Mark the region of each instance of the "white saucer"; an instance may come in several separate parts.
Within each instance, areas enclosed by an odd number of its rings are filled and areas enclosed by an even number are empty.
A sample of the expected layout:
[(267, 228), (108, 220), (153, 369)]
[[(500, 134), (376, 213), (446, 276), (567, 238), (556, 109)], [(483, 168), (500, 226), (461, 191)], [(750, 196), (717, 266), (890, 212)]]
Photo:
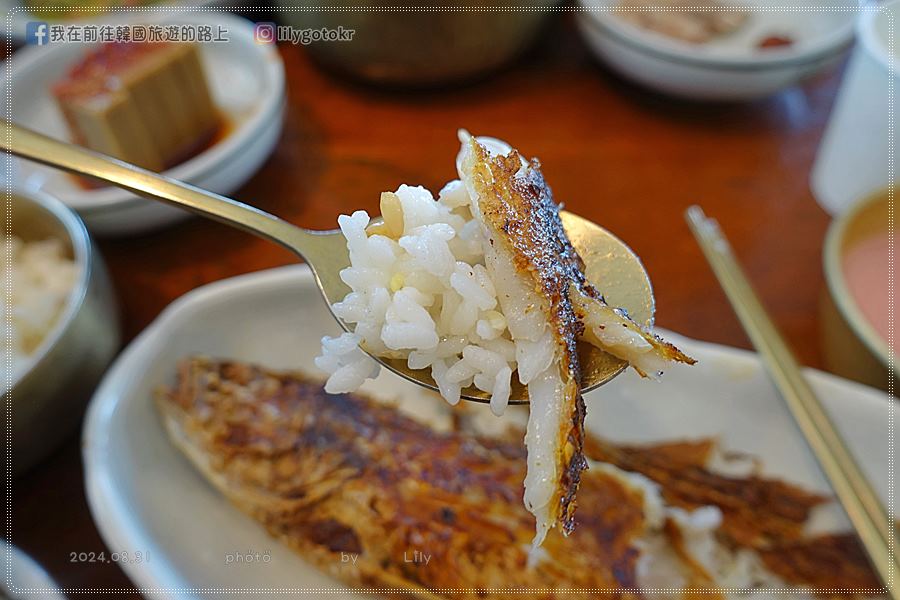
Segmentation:
[[(167, 171), (166, 175), (221, 194), (230, 194), (248, 180), (259, 168), (272, 151), (281, 131), (285, 99), (284, 64), (274, 46), (255, 44), (252, 22), (228, 13), (210, 12), (166, 12), (162, 14), (134, 14), (132, 23), (155, 21), (226, 28), (229, 42), (200, 44), (202, 57), (214, 100), (228, 122), (225, 137), (203, 152)], [(14, 159), (14, 181), (27, 189), (40, 189), (57, 197), (79, 213), (94, 234), (123, 235), (149, 230), (182, 218), (189, 213), (111, 187), (87, 191), (69, 174), (23, 160)], [(30, 46), (19, 51), (8, 61), (0, 85), (3, 91), (10, 90), (12, 120), (53, 137), (69, 139), (66, 124), (48, 88), (89, 49), (85, 44), (56, 43), (43, 46)]]

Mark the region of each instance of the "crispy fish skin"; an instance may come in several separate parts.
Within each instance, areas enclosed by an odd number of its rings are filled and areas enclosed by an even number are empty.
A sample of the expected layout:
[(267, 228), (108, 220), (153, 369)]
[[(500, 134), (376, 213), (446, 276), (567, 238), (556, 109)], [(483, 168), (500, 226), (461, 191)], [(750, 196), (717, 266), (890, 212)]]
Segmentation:
[(784, 542), (758, 551), (765, 567), (789, 584), (827, 590), (846, 590), (842, 592), (820, 593), (818, 597), (838, 597), (881, 596), (884, 588), (868, 562), (866, 555), (856, 536), (852, 534), (826, 534), (790, 542)]
[[(396, 409), (356, 395), (329, 395), (317, 382), (240, 363), (197, 357), (181, 362), (176, 386), (157, 395), (157, 404), (171, 438), (212, 483), (235, 504), (265, 525), (271, 534), (338, 579), (355, 586), (414, 590), (414, 596), (478, 598), (509, 597), (495, 589), (528, 588), (539, 598), (566, 598), (565, 588), (606, 589), (612, 597), (637, 598), (637, 538), (645, 531), (641, 495), (610, 477), (595, 473), (585, 479), (582, 493), (589, 502), (581, 528), (569, 539), (553, 536), (542, 549), (550, 557), (531, 569), (525, 568), (534, 521), (521, 503), (524, 449), (520, 442), (482, 438), (457, 432), (442, 433), (400, 414)], [(407, 561), (414, 549), (431, 555), (428, 564)], [(354, 564), (340, 561), (342, 552), (359, 556)]]
[(569, 535), (575, 528), (576, 495), (582, 472), (588, 466), (583, 454), (585, 405), (581, 393), (581, 372), (577, 350), (577, 341), (584, 331), (583, 324), (571, 300), (570, 289), (573, 283), (571, 266), (581, 261), (568, 241), (558, 215), (559, 208), (542, 176), (539, 163), (533, 162), (525, 169), (520, 155), (514, 151), (508, 155), (493, 157), (471, 136), (467, 141), (472, 158), (470, 179), (477, 193), (480, 212), (491, 236), (491, 244), (500, 243), (508, 250), (519, 273), (529, 278), (538, 297), (546, 300), (546, 312), (559, 352), (559, 368), (564, 387), (562, 414), (569, 417), (560, 420), (555, 443), (558, 450), (556, 458), (557, 487), (550, 509), (564, 534)]
[(615, 446), (588, 435), (585, 451), (586, 455), (593, 460), (611, 463), (622, 469), (643, 474), (661, 486), (664, 499), (669, 504), (691, 510), (704, 506), (715, 505), (722, 511), (723, 519), (720, 534), (730, 545), (760, 550), (796, 542), (802, 538), (805, 524), (814, 508), (829, 501), (827, 497), (806, 491), (789, 483), (754, 475), (747, 477), (730, 477), (712, 472), (705, 466), (715, 446), (708, 440), (692, 443), (685, 442), (647, 447)]
[[(627, 471), (641, 473), (659, 485), (666, 504), (692, 510), (705, 506), (717, 506), (724, 517), (716, 536), (728, 547), (749, 549), (757, 553), (766, 569), (789, 585), (833, 591), (815, 596), (842, 598), (880, 596), (880, 582), (872, 569), (856, 536), (850, 532), (807, 536), (805, 528), (813, 509), (829, 501), (829, 497), (807, 491), (789, 482), (759, 476), (731, 477), (712, 472), (707, 466), (716, 447), (715, 440), (705, 439), (638, 446), (614, 445), (587, 435), (585, 453), (590, 459), (609, 463)], [(667, 522), (666, 533), (674, 548), (679, 551), (679, 535)], [(691, 558), (682, 552), (682, 559), (688, 563)], [(696, 581), (697, 588), (710, 582)]]

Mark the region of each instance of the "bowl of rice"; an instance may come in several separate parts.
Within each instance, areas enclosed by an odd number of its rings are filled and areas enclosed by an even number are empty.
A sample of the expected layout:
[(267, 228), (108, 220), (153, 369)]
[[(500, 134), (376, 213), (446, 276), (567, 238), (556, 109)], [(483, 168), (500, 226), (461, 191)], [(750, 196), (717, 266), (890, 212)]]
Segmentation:
[(21, 473), (48, 455), (78, 427), (86, 401), (118, 347), (119, 329), (115, 301), (106, 271), (82, 221), (58, 200), (43, 193), (4, 190), (12, 222), (0, 235), (3, 253), (0, 268), (3, 283), (0, 304), (3, 308), (0, 340), (6, 365), (3, 371), (4, 425), (12, 434), (12, 446), (4, 445), (4, 453), (10, 447), (14, 473)]

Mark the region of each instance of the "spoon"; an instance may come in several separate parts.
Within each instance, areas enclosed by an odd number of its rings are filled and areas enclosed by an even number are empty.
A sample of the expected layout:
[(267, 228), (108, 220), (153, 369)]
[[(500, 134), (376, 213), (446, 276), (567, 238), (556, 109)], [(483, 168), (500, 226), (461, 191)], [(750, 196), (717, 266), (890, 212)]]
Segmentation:
[[(328, 306), (341, 301), (350, 290), (340, 277), (340, 271), (349, 266), (349, 255), (345, 239), (339, 230), (315, 231), (300, 228), (262, 210), (78, 146), (51, 138), (7, 121), (0, 121), (0, 149), (14, 155), (77, 174), (96, 178), (144, 197), (173, 205), (238, 228), (279, 244), (293, 252), (308, 264)], [(650, 281), (639, 259), (621, 240), (592, 222), (565, 211), (561, 213), (565, 229), (573, 245), (583, 258), (587, 277), (596, 283), (611, 305), (625, 308), (635, 321), (646, 326), (652, 325), (655, 305)], [(626, 369), (627, 363), (585, 342), (579, 345), (579, 356), (582, 369), (582, 391), (589, 391), (612, 379)], [(382, 366), (415, 383), (437, 391), (436, 385), (428, 370), (410, 370), (405, 360), (374, 357)], [(526, 389), (514, 376), (509, 403), (522, 405), (528, 402)], [(491, 397), (473, 386), (462, 391), (463, 399), (487, 403)], [(335, 315), (339, 325), (349, 332), (354, 329)]]

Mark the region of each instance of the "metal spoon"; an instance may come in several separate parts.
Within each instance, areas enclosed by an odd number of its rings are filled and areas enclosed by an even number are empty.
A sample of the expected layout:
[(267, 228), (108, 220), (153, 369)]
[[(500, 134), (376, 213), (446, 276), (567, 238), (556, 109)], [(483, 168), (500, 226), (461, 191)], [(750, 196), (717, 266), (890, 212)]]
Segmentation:
[[(349, 289), (340, 277), (340, 271), (349, 266), (349, 257), (345, 239), (339, 230), (313, 231), (300, 228), (256, 208), (75, 145), (53, 139), (12, 123), (0, 120), (0, 150), (63, 170), (99, 179), (144, 197), (180, 207), (238, 228), (279, 244), (296, 254), (310, 266), (328, 307), (344, 298)], [(562, 220), (571, 242), (584, 259), (588, 278), (597, 283), (609, 303), (626, 309), (636, 322), (650, 326), (653, 320), (654, 300), (650, 281), (639, 259), (623, 242), (601, 227), (571, 213), (562, 212)], [(583, 391), (591, 390), (614, 378), (626, 368), (626, 363), (588, 344), (580, 345)], [(436, 390), (436, 386), (428, 370), (411, 370), (403, 360), (374, 357), (382, 366), (415, 383)], [(510, 402), (518, 404), (527, 403), (527, 391), (514, 376)], [(490, 396), (474, 387), (463, 390), (463, 398), (486, 403)], [(335, 316), (338, 322), (345, 330), (352, 331), (352, 327)]]

